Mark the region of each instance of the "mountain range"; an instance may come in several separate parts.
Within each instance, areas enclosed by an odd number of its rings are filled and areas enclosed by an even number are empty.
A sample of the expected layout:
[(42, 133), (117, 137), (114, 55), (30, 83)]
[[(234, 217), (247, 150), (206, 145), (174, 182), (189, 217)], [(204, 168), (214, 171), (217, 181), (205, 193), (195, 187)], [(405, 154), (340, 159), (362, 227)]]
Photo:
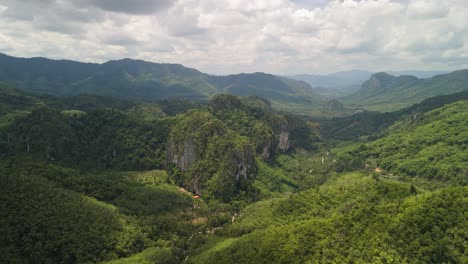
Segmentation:
[[(300, 75), (285, 77), (259, 72), (218, 76), (207, 74), (179, 64), (155, 63), (139, 60), (128, 59), (114, 60), (103, 63), (85, 63), (68, 60), (53, 60), (45, 58), (18, 58), (0, 54), (0, 82), (28, 92), (64, 97), (88, 94), (107, 96), (129, 100), (150, 102), (176, 98), (183, 98), (204, 101), (217, 94), (226, 93), (241, 96), (258, 96), (269, 100), (274, 108), (278, 110), (316, 116), (323, 115), (345, 115), (354, 113), (357, 108), (374, 111), (390, 111), (410, 106), (432, 96), (442, 95), (467, 90), (468, 69), (445, 74), (441, 74), (425, 79), (410, 75), (393, 76), (387, 73), (374, 73), (356, 70), (325, 75)], [(327, 113), (327, 100), (331, 98), (338, 98), (339, 102), (344, 104), (344, 111)], [(395, 72), (398, 73), (413, 73), (423, 77), (430, 76), (438, 72), (413, 72)]]
[(162, 64), (130, 59), (126, 59), (110, 61), (100, 64), (92, 63), (84, 63), (67, 60), (54, 60), (43, 58), (18, 58), (0, 54), (0, 81), (11, 86), (33, 93), (44, 93), (59, 96), (72, 96), (82, 94), (93, 94), (134, 100), (155, 101), (179, 97), (198, 100), (207, 100), (210, 96), (220, 93), (228, 93), (241, 96), (252, 95), (261, 96), (272, 101), (273, 106), (281, 106), (287, 104), (298, 104), (319, 107), (321, 101), (309, 85), (304, 82), (264, 73), (240, 74), (224, 76), (216, 76), (203, 73), (195, 69), (188, 68), (178, 64)]

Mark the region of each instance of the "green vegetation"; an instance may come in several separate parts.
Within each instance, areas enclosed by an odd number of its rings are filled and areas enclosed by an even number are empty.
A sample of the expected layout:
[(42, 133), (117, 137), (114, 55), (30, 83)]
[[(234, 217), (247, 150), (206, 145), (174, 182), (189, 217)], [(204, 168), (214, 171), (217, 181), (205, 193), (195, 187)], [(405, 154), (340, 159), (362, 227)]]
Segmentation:
[(372, 167), (380, 167), (396, 175), (403, 176), (418, 177), (448, 181), (462, 185), (467, 185), (467, 171), (468, 152), (467, 148), (468, 138), (468, 101), (459, 101), (426, 113), (422, 115), (414, 115), (396, 123), (385, 132), (386, 136), (380, 139), (358, 147), (348, 152), (342, 153), (339, 157), (339, 169), (362, 168), (366, 164)]
[(46, 107), (34, 109), (31, 114), (18, 119), (9, 127), (5, 129), (7, 138), (0, 142), (4, 150), (2, 155), (7, 156), (14, 154), (34, 156), (42, 160), (56, 161), (69, 166), (77, 166), (89, 168), (147, 169), (160, 168), (164, 162), (164, 149), (162, 145), (166, 140), (168, 126), (162, 121), (151, 123), (139, 122), (118, 111), (112, 110), (95, 110), (86, 114), (72, 110), (60, 112)]
[[(171, 85), (179, 87), (189, 83), (204, 94), (223, 86), (235, 93), (248, 94), (249, 83), (259, 80), (272, 86), (261, 88), (271, 94), (272, 102), (257, 96), (239, 97), (227, 94), (216, 94), (205, 102), (176, 99), (140, 103), (92, 95), (81, 95), (63, 98), (31, 95), (8, 87), (0, 87), (0, 250), (2, 261), (9, 263), (466, 263), (467, 199), (468, 92), (464, 92), (428, 99), (417, 105), (391, 113), (362, 112), (351, 116), (313, 122), (311, 118), (276, 112), (275, 107), (283, 95), (299, 105), (308, 101), (297, 94), (292, 97), (276, 91), (285, 88), (270, 79), (279, 77), (260, 74), (214, 78), (206, 77), (217, 86), (203, 87), (198, 72), (175, 65), (157, 65), (125, 60), (91, 67), (103, 67), (107, 70), (92, 77), (104, 87), (124, 88), (118, 84), (122, 70), (127, 83), (138, 83), (149, 89), (144, 84), (171, 74), (187, 76), (183, 81), (164, 79)], [(84, 76), (91, 74), (78, 64), (71, 63)], [(103, 76), (119, 72), (110, 85)], [(287, 79), (278, 78), (283, 84), (292, 85)], [(44, 68), (41, 74), (54, 76)], [(84, 81), (80, 87), (89, 88)]]
[(238, 220), (227, 226), (215, 236), (209, 238), (205, 245), (199, 248), (189, 262), (194, 263), (344, 263), (350, 262), (363, 263), (461, 263), (467, 260), (463, 252), (466, 246), (463, 234), (468, 226), (464, 213), (467, 209), (467, 187), (447, 188), (432, 193), (412, 194), (409, 184), (381, 179), (377, 180), (357, 174), (342, 176), (336, 180), (330, 181), (318, 189), (312, 189), (285, 197), (252, 204), (244, 210)]

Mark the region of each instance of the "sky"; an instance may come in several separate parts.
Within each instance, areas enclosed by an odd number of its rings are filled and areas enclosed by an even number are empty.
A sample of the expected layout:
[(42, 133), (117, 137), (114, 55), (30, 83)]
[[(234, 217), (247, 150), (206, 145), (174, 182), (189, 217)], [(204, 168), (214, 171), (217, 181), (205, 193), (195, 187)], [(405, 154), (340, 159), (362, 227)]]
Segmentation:
[(320, 74), (355, 69), (374, 71), (407, 70), (452, 70), (468, 68), (468, 0), (462, 0), (267, 0), (35, 0), (0, 0), (0, 53), (21, 57), (46, 57), (56, 59), (69, 59), (87, 62), (103, 62), (114, 59), (131, 58), (164, 63), (179, 63), (211, 74), (224, 74), (261, 71), (277, 74)]

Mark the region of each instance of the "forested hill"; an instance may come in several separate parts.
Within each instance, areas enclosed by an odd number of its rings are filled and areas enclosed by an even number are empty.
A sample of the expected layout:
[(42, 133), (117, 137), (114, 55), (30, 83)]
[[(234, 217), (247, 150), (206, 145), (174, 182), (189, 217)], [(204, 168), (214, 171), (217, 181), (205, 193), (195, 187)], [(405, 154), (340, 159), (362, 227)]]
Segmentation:
[(369, 110), (386, 111), (390, 111), (400, 109), (421, 101), (430, 97), (449, 94), (466, 90), (468, 90), (468, 70), (460, 70), (450, 73), (437, 75), (431, 78), (425, 79), (420, 79), (413, 76), (405, 75), (397, 77), (386, 73), (377, 73), (372, 75), (370, 79), (362, 84), (361, 89), (351, 96), (340, 99), (347, 107), (356, 108), (362, 107)]
[(212, 76), (178, 64), (165, 64), (153, 63), (140, 60), (125, 59), (106, 62), (102, 64), (84, 63), (66, 60), (54, 60), (43, 58), (18, 58), (0, 54), (0, 81), (23, 90), (36, 93), (45, 93), (58, 96), (70, 96), (82, 94), (90, 94), (110, 96), (127, 99), (153, 101), (171, 98), (185, 98), (201, 100), (205, 100), (210, 96), (220, 93), (228, 93), (243, 96), (259, 96), (271, 100), (274, 107), (294, 109), (298, 107), (302, 109), (319, 109), (321, 105), (321, 100), (307, 83), (265, 73), (240, 74), (225, 76)]
[(468, 184), (467, 180), (468, 170), (467, 164), (468, 152), (466, 148), (468, 144), (468, 100), (462, 100), (424, 113), (417, 113), (406, 117), (397, 122), (385, 131), (384, 136), (374, 141), (359, 146), (338, 156), (338, 169), (351, 170), (366, 167), (374, 168), (378, 167), (400, 177), (404, 176), (425, 178), (451, 182), (460, 185)]

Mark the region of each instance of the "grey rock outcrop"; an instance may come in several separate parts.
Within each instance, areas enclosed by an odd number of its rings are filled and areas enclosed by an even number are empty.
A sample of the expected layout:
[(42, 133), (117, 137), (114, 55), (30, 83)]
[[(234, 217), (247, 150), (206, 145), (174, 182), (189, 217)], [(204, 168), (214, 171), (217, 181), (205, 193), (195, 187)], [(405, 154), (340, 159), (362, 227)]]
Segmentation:
[(262, 149), (262, 151), (261, 155), (260, 155), (263, 160), (266, 160), (270, 158), (271, 154), (272, 143), (271, 140), (268, 140), (265, 144)]
[(285, 152), (290, 149), (290, 147), (289, 132), (285, 131), (282, 131), (279, 135), (278, 145), (278, 149), (284, 152)]
[(179, 167), (184, 172), (188, 170), (191, 165), (195, 162), (196, 158), (195, 145), (194, 147), (193, 139), (187, 138), (184, 142), (183, 146), (178, 146), (173, 140), (169, 140), (168, 149), (168, 159)]
[(252, 170), (255, 166), (255, 162), (253, 153), (252, 149), (249, 148), (245, 150), (233, 153), (232, 158), (236, 165), (235, 168), (235, 180), (238, 181), (242, 178), (246, 180), (251, 176)]

